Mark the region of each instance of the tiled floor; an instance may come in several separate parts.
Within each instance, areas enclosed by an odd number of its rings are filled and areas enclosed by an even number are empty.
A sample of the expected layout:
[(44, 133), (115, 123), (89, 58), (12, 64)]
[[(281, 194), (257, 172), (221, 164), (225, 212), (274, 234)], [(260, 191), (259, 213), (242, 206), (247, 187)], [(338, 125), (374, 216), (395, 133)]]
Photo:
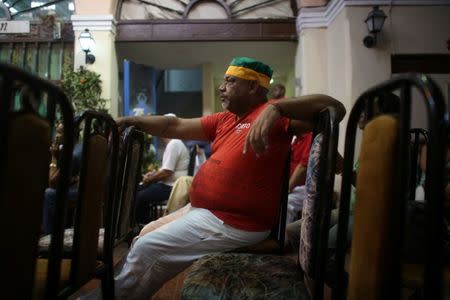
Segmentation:
[(181, 299), (181, 288), (182, 288), (185, 276), (189, 270), (189, 268), (179, 274), (164, 284), (158, 292), (153, 296), (152, 300), (177, 300)]

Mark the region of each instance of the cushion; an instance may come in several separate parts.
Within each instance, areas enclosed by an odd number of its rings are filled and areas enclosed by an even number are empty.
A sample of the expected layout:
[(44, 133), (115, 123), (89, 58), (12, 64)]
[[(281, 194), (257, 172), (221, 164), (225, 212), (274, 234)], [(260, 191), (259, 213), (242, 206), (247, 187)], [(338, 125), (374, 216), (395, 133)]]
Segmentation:
[(225, 253), (223, 254), (208, 255), (197, 261), (192, 265), (191, 270), (186, 276), (182, 290), (182, 299), (297, 299), (308, 299), (306, 290), (303, 283), (303, 278), (302, 274), (297, 266), (294, 258), (287, 256)]
[(41, 228), (43, 200), (45, 188), (48, 184), (49, 165), (50, 127), (47, 121), (32, 113), (12, 113), (8, 118), (9, 127), (7, 149), (5, 149), (6, 159), (0, 168), (1, 177), (3, 182), (0, 192), (0, 226), (3, 230), (0, 254), (3, 259), (1, 265), (2, 274), (7, 274), (0, 285), (2, 292), (2, 298), (9, 299), (13, 298), (22, 299), (27, 299), (31, 297), (31, 288), (37, 250), (37, 244)]
[(359, 159), (359, 166), (357, 174), (356, 196), (357, 200), (355, 204), (351, 261), (350, 260), (348, 299), (384, 299), (390, 298), (390, 278), (393, 256), (391, 255), (398, 243), (393, 228), (399, 228), (397, 217), (400, 213), (400, 205), (395, 205), (394, 190), (398, 127), (396, 118), (383, 115), (373, 119), (364, 129)]
[(315, 201), (317, 192), (317, 183), (319, 175), (319, 167), (321, 147), (323, 139), (323, 134), (319, 133), (314, 139), (311, 146), (305, 183), (306, 191), (306, 195), (303, 206), (302, 213), (302, 222), (300, 232), (300, 236), (299, 259), (302, 270), (311, 277), (313, 273), (313, 264), (312, 260), (314, 256), (315, 250), (312, 243), (314, 235), (318, 233), (319, 226), (313, 222), (318, 219), (318, 211), (316, 208), (317, 205)]

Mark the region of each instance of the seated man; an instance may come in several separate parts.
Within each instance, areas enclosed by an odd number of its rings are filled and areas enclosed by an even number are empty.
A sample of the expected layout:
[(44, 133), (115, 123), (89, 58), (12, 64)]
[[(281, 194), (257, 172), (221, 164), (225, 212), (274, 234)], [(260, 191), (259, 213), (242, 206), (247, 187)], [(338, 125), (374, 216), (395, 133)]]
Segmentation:
[[(172, 189), (172, 186), (179, 177), (187, 175), (189, 163), (189, 152), (183, 142), (179, 139), (162, 138), (162, 140), (166, 145), (163, 155), (162, 164), (161, 168), (155, 172), (150, 172), (144, 175), (142, 181), (139, 186), (136, 196), (136, 222), (143, 224), (150, 222), (150, 204), (164, 201), (168, 199)], [(176, 115), (171, 114), (167, 114), (166, 117), (171, 117)]]
[(267, 102), (267, 93), (272, 72), (270, 67), (251, 58), (241, 57), (233, 59), (225, 74), (224, 81), (219, 88), (222, 107), (227, 111), (200, 118), (186, 119), (164, 116), (134, 117), (121, 118), (117, 120), (119, 127), (133, 125), (154, 135), (187, 139), (209, 140), (213, 142), (212, 154), (199, 170), (194, 179), (190, 193), (191, 204), (175, 212), (179, 217), (138, 238), (131, 247), (122, 270), (115, 280), (116, 295), (117, 299), (149, 299), (169, 279), (187, 267), (195, 260), (210, 253), (228, 251), (262, 241), (270, 234), (270, 230), (276, 222), (285, 161), (290, 147), (291, 133), (300, 134), (312, 130), (317, 114), (326, 106), (335, 106), (337, 113), (337, 119), (341, 120), (345, 113), (345, 108), (340, 102), (324, 95), (315, 99), (307, 96), (302, 99), (283, 100), (276, 102)]

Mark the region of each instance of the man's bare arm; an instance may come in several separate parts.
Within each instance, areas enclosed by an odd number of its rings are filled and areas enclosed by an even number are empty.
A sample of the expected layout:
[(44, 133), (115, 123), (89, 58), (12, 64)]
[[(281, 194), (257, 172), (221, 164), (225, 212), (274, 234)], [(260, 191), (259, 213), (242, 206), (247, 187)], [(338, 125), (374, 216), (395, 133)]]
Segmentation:
[(294, 187), (304, 184), (306, 177), (306, 167), (301, 164), (298, 164), (297, 166), (290, 177), (289, 182), (289, 192), (293, 192), (291, 191), (295, 188)]
[(153, 135), (161, 137), (185, 139), (202, 140), (207, 140), (201, 125), (200, 118), (188, 119), (179, 118), (171, 116), (135, 116), (131, 117), (125, 117), (117, 118), (116, 121), (120, 129), (130, 126), (134, 126), (139, 129)]
[(268, 147), (268, 135), (270, 130), (281, 116), (300, 121), (300, 127), (296, 130), (303, 131), (307, 131), (313, 128), (318, 115), (324, 108), (331, 106), (336, 109), (336, 118), (338, 122), (344, 117), (346, 110), (342, 103), (331, 97), (324, 95), (317, 94), (282, 100), (267, 106), (258, 117), (253, 124), (247, 136), (244, 148), (244, 153), (251, 146), (257, 154), (261, 154), (265, 152)]

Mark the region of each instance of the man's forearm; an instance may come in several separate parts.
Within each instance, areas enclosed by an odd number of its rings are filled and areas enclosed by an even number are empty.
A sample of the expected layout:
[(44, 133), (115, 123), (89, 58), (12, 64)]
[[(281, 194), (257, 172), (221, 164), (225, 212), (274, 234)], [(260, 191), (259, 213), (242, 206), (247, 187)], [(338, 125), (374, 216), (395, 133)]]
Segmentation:
[(173, 173), (173, 171), (165, 170), (166, 169), (162, 169), (158, 171), (153, 175), (151, 177), (151, 182), (156, 182), (165, 180), (169, 178)]
[(185, 139), (206, 140), (206, 138), (202, 128), (201, 123), (199, 118), (189, 119), (185, 119), (169, 116), (134, 116), (132, 117), (124, 117), (116, 119), (118, 126), (124, 128), (122, 127), (134, 126), (138, 129), (155, 136), (173, 138)]
[(171, 121), (170, 119), (174, 117), (166, 116), (152, 116), (148, 117), (142, 116), (134, 116), (130, 117), (126, 117), (119, 120), (123, 123), (125, 127), (131, 126), (135, 126), (138, 130), (144, 131), (152, 135), (159, 136), (163, 136), (168, 131)]
[(306, 175), (306, 169), (303, 165), (299, 164), (295, 169), (290, 178), (289, 183), (289, 191), (292, 191), (293, 188), (297, 186), (303, 185), (305, 183)]
[(340, 102), (333, 98), (326, 95), (321, 95), (317, 94), (315, 95), (310, 95), (287, 99), (279, 101), (273, 104), (277, 108), (281, 115), (292, 119), (306, 121), (314, 121), (318, 113), (326, 107), (331, 106), (336, 109), (336, 115), (337, 121), (341, 121), (346, 112), (344, 105)]

